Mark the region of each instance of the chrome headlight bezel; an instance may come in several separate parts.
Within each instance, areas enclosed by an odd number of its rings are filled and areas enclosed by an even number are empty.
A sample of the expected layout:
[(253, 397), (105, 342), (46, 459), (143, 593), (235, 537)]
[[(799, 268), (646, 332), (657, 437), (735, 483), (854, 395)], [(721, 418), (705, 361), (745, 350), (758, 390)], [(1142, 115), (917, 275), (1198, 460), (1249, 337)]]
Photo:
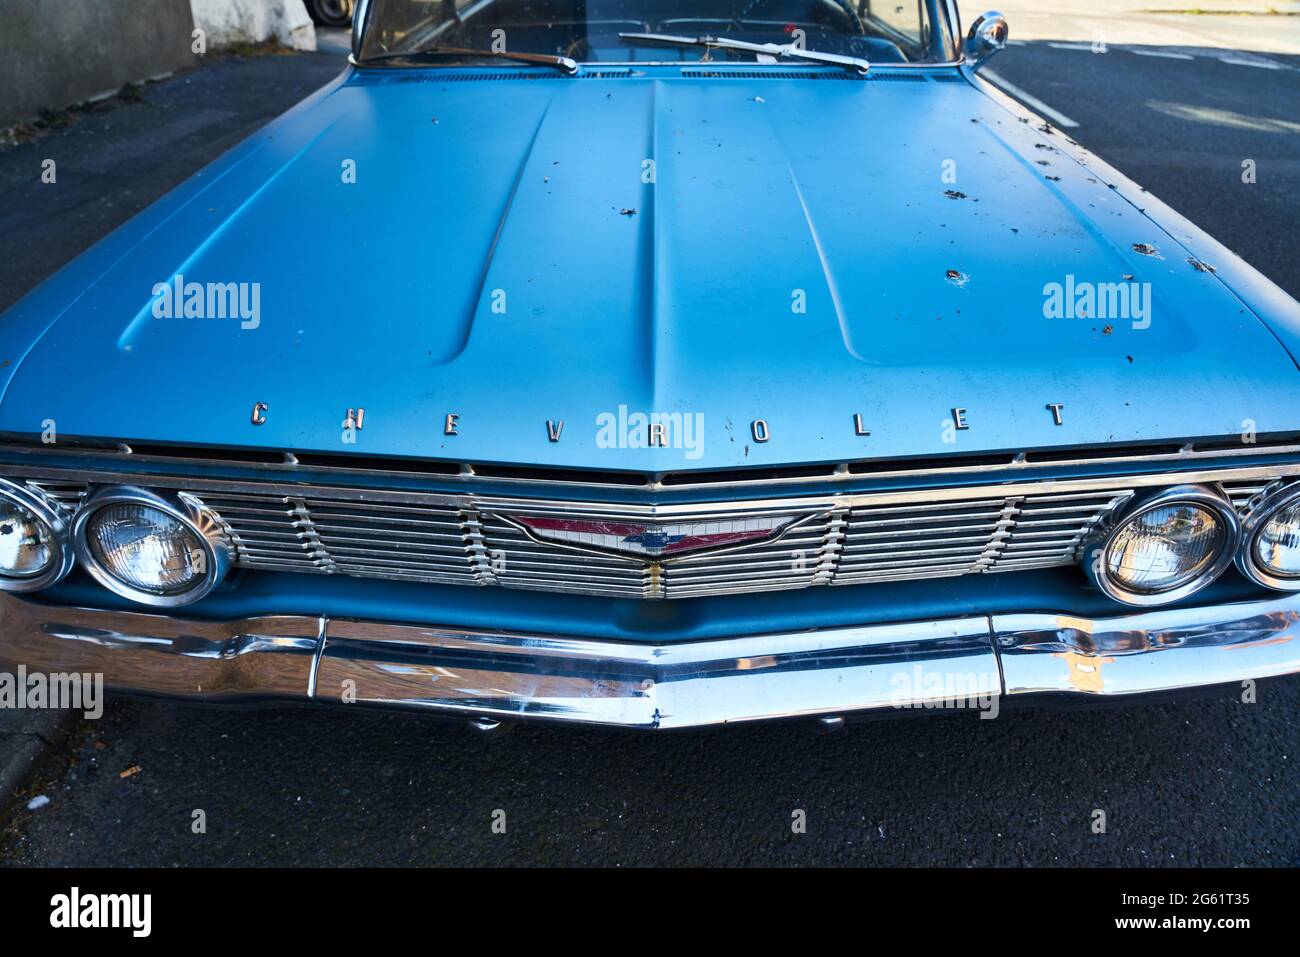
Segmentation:
[[(210, 593), (225, 577), (231, 565), (231, 557), (223, 530), (214, 517), (190, 496), (180, 494), (173, 498), (166, 498), (149, 490), (131, 486), (113, 486), (98, 489), (85, 499), (73, 519), (71, 538), (77, 560), (97, 582), (117, 594), (136, 602), (157, 607), (176, 607), (194, 603)], [(91, 548), (88, 539), (88, 526), (95, 514), (105, 507), (118, 504), (144, 505), (161, 511), (185, 525), (196, 538), (204, 552), (204, 575), (196, 584), (181, 593), (160, 594), (143, 591), (129, 585), (101, 563)]]
[(38, 492), (27, 486), (8, 480), (0, 479), (0, 497), (34, 515), (36, 519), (49, 528), (55, 551), (54, 560), (46, 571), (38, 575), (21, 578), (14, 578), (0, 575), (0, 590), (15, 592), (27, 592), (40, 590), (51, 586), (62, 580), (71, 570), (75, 561), (75, 555), (71, 542), (69, 525), (61, 509)]
[(1240, 571), (1253, 582), (1275, 590), (1286, 591), (1300, 590), (1300, 577), (1290, 578), (1279, 576), (1260, 567), (1255, 563), (1254, 552), (1255, 540), (1267, 524), (1279, 511), (1300, 501), (1300, 481), (1284, 485), (1265, 494), (1262, 500), (1248, 512), (1242, 524), (1241, 542), (1237, 552), (1236, 562)]
[[(1098, 589), (1117, 602), (1131, 606), (1148, 607), (1167, 605), (1192, 595), (1217, 579), (1235, 560), (1241, 539), (1241, 521), (1230, 499), (1219, 487), (1207, 485), (1182, 485), (1165, 489), (1156, 494), (1134, 502), (1087, 544), (1081, 554), (1081, 562), (1089, 578)], [(1156, 592), (1136, 591), (1126, 587), (1111, 577), (1108, 570), (1108, 550), (1120, 531), (1133, 520), (1150, 511), (1179, 504), (1199, 506), (1215, 513), (1223, 527), (1223, 543), (1217, 556), (1195, 577), (1173, 588)]]

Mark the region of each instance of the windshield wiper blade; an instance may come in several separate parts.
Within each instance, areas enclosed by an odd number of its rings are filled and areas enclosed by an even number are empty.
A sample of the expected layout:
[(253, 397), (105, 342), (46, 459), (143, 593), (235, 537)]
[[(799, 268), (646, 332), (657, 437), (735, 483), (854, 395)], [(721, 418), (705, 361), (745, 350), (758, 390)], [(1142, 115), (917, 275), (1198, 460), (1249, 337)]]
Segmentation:
[(782, 58), (796, 59), (837, 65), (863, 75), (869, 71), (870, 65), (867, 60), (855, 57), (800, 48), (792, 44), (754, 43), (722, 37), (699, 36), (695, 37), (664, 34), (642, 33), (619, 33), (620, 39), (626, 42), (636, 42), (649, 45), (672, 46), (696, 46), (714, 49), (742, 51)]
[(505, 59), (555, 67), (570, 75), (578, 74), (578, 63), (571, 58), (557, 55), (438, 46), (418, 47), (411, 50), (389, 52), (366, 57), (361, 62), (363, 63), (388, 60), (415, 58), (431, 55), (466, 56)]

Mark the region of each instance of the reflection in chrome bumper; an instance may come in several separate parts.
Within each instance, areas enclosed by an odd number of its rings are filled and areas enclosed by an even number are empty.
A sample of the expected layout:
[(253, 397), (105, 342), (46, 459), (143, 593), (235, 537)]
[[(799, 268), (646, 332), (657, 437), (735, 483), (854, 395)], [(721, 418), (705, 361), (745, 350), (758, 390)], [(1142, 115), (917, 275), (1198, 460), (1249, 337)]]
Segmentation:
[(545, 719), (649, 729), (700, 726), (742, 721), (958, 705), (980, 707), (1019, 696), (1118, 697), (1191, 689), (1300, 672), (1300, 596), (1201, 608), (1155, 611), (1100, 620), (1053, 614), (995, 615), (663, 644), (610, 642), (293, 616), (267, 616), (228, 622), (204, 622), (149, 614), (48, 606), (0, 592), (0, 670), (102, 673), (105, 685), (119, 690), (207, 701), (300, 700), (381, 705), (472, 716)]

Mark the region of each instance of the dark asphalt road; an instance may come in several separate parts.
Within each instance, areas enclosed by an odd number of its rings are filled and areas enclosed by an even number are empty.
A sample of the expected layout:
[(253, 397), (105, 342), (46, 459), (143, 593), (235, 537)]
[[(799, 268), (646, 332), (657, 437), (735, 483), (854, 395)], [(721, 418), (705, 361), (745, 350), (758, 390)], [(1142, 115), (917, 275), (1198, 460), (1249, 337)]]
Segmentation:
[[(415, 717), (300, 710), (238, 712), (119, 702), (100, 721), (77, 726), (34, 783), (53, 803), (36, 812), (16, 811), (0, 852), (3, 863), (62, 865), (406, 865), (410, 864), (769, 865), (1299, 865), (1296, 724), (1300, 685), (1289, 682), (1265, 686), (1254, 706), (1223, 699), (1102, 712), (1022, 712), (983, 722), (970, 713), (874, 722), (821, 736), (802, 726), (767, 726), (653, 737), (582, 730), (522, 728), (498, 742), (472, 736), (462, 725), (434, 723)], [(1091, 833), (1093, 810), (1106, 811), (1108, 833)], [(194, 835), (190, 825), (196, 808), (206, 814), (207, 834)], [(792, 834), (792, 811), (807, 814), (807, 834)], [(492, 834), (493, 811), (505, 810), (506, 834)]]
[[(23, 797), (45, 793), (52, 803), (32, 813), (12, 803), (0, 825), (0, 863), (59, 865), (533, 864), (1300, 865), (1299, 681), (1262, 686), (1256, 705), (1226, 697), (1114, 711), (1008, 713), (991, 722), (966, 714), (874, 722), (822, 737), (801, 726), (771, 726), (649, 737), (528, 727), (496, 742), (472, 736), (461, 727), (409, 717), (313, 710), (225, 711), (114, 701), (101, 721), (74, 723), (37, 769)], [(994, 61), (999, 73), (1083, 124), (1071, 134), (1193, 218), (1294, 292), (1300, 291), (1296, 264), (1300, 136), (1235, 124), (1199, 123), (1148, 107), (1148, 101), (1212, 105), (1242, 116), (1300, 123), (1300, 74), (1121, 55), (1016, 47)], [(223, 62), (147, 90), (144, 101), (84, 117), (69, 130), (0, 154), (0, 203), (13, 226), (0, 235), (0, 303), (6, 303), (118, 221), (334, 73), (337, 60), (303, 56)], [(59, 190), (29, 186), (46, 155), (62, 156)], [(1238, 185), (1241, 158), (1259, 158), (1260, 183)], [(791, 833), (794, 810), (807, 812), (807, 834)], [(1107, 834), (1091, 832), (1096, 808), (1107, 812)], [(193, 811), (206, 813), (207, 833), (192, 833)], [(506, 811), (506, 834), (491, 832), (496, 809)]]

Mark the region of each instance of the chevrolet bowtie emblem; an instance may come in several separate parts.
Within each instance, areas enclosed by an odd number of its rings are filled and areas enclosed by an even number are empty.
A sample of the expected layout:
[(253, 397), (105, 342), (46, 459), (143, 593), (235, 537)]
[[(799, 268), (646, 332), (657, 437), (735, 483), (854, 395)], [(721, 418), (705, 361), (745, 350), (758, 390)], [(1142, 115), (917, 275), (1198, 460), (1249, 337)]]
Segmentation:
[(664, 558), (759, 541), (775, 537), (794, 523), (800, 516), (785, 515), (697, 520), (668, 520), (660, 522), (633, 522), (615, 519), (580, 519), (530, 515), (501, 516), (540, 541), (557, 543), (584, 550), (620, 554), (647, 559)]

